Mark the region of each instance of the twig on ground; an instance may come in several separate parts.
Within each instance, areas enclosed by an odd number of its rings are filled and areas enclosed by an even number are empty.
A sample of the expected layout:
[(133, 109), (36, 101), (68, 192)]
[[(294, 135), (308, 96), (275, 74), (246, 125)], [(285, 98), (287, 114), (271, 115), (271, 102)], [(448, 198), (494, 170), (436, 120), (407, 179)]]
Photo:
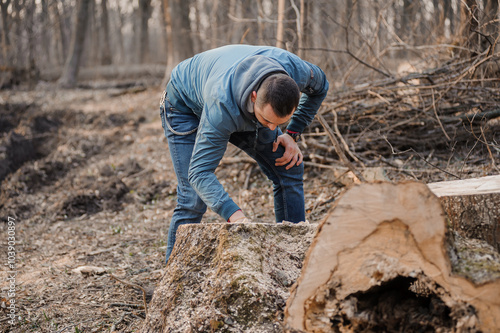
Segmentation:
[(124, 319), (126, 315), (130, 314), (130, 312), (124, 312), (126, 313), (122, 314), (121, 318), (117, 321), (113, 323), (110, 329), (110, 333), (112, 333), (116, 330), (116, 326), (120, 324)]
[(67, 326), (60, 330), (55, 332), (56, 333), (61, 333), (68, 329), (69, 329), (82, 324), (87, 322), (95, 320), (94, 318), (90, 318), (92, 319), (88, 319), (80, 322), (76, 324), (72, 324)]
[(112, 307), (127, 307), (137, 309), (144, 309), (144, 305), (140, 304), (124, 303), (112, 303), (108, 305)]
[(144, 310), (147, 315), (148, 312), (146, 298), (146, 292), (144, 288), (138, 285), (124, 281), (116, 277), (112, 274), (110, 274), (108, 275), (117, 281), (134, 288), (140, 289), (142, 291), (143, 295)]

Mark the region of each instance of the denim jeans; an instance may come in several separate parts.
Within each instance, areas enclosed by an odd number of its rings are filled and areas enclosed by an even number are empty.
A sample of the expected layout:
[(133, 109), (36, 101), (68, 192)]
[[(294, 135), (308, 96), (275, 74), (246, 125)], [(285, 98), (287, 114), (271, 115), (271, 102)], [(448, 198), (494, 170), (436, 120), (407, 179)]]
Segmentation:
[[(179, 112), (165, 99), (160, 108), (160, 112), (164, 133), (167, 138), (172, 161), (178, 182), (177, 191), (177, 204), (170, 223), (167, 242), (166, 259), (167, 263), (174, 246), (177, 230), (180, 225), (200, 222), (207, 207), (188, 182), (188, 172), (192, 153), (194, 147), (199, 119), (195, 114)], [(273, 143), (281, 132), (278, 127), (274, 132), (264, 126), (252, 132), (236, 132), (231, 135), (229, 142), (243, 150), (256, 161), (266, 176), (273, 182), (274, 206), (276, 222), (287, 221), (297, 223), (305, 220), (305, 210), (303, 186), (303, 163), (286, 170), (286, 166), (275, 166), (275, 160), (283, 155), (285, 148), (281, 146), (273, 153)]]

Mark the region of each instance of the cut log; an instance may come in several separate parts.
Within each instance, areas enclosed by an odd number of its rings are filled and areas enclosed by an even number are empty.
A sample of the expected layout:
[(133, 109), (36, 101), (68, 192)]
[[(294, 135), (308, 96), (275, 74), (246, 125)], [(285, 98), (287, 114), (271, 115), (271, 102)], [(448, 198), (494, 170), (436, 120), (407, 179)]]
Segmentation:
[(283, 312), (290, 287), (299, 275), (305, 253), (315, 234), (317, 225), (305, 224), (210, 224), (186, 225), (179, 227), (175, 246), (160, 282), (154, 293), (147, 316), (142, 328), (142, 332), (211, 332), (215, 331), (236, 332), (282, 332)]
[(475, 283), (454, 269), (452, 261), (456, 262), (466, 251), (455, 248), (454, 241), (446, 236), (446, 217), (439, 200), (426, 185), (419, 183), (404, 183), (400, 184), (379, 183), (355, 185), (339, 199), (327, 218), (320, 225), (318, 231), (306, 255), (302, 272), (292, 289), (285, 312), (285, 324), (287, 332), (497, 332), (500, 325), (500, 256), (492, 247), (486, 244), (490, 251), (484, 260), (490, 267), (481, 266), (479, 270), (491, 270), (492, 274), (480, 279), (481, 283)]
[(464, 237), (477, 239), (485, 241), (500, 251), (500, 175), (472, 179), (440, 182), (437, 183), (427, 184), (431, 191), (439, 197), (447, 215), (451, 223), (451, 227)]

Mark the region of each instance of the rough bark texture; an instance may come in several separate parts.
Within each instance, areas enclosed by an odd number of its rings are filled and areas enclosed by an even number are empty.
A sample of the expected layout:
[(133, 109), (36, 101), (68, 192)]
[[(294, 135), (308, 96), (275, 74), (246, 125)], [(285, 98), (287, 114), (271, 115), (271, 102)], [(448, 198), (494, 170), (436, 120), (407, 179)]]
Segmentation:
[(209, 332), (213, 331), (232, 332), (282, 332), (283, 311), (290, 287), (299, 275), (305, 253), (314, 235), (317, 225), (263, 224), (250, 223), (248, 224), (212, 224), (186, 225), (179, 228), (175, 247), (161, 281), (154, 294), (142, 332)]
[(464, 180), (440, 182), (429, 184), (429, 188), (439, 197), (447, 215), (450, 220), (452, 229), (456, 231), (463, 237), (483, 240), (500, 251), (500, 175)]
[(70, 53), (66, 61), (64, 69), (60, 79), (59, 78), (58, 83), (61, 87), (68, 88), (73, 87), (76, 85), (80, 62), (84, 47), (85, 36), (88, 22), (88, 17), (90, 4), (91, 0), (83, 0), (78, 2), (77, 12), (75, 18), (73, 31), (70, 49)]
[[(285, 312), (285, 324), (291, 332), (496, 332), (500, 324), (500, 285), (499, 274), (494, 274), (474, 279), (452, 268), (453, 263), (462, 262), (462, 269), (467, 272), (466, 255), (472, 253), (464, 242), (455, 245), (454, 239), (446, 237), (446, 223), (445, 214), (439, 200), (424, 184), (416, 183), (391, 184), (385, 183), (356, 185), (344, 194), (330, 214), (320, 225), (317, 233), (306, 255), (302, 272), (292, 290)], [(487, 263), (490, 267), (476, 269), (480, 273), (488, 269), (500, 273), (500, 258), (490, 246), (487, 255), (474, 257), (473, 261)]]

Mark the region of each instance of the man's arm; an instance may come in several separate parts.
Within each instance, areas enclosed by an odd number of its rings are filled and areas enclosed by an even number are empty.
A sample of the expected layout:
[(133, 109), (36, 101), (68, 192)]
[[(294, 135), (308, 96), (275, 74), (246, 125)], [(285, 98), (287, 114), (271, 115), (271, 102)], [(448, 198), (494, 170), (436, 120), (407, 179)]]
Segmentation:
[(297, 108), (293, 115), (290, 123), (287, 127), (288, 130), (295, 132), (302, 133), (307, 126), (311, 123), (327, 94), (329, 88), (329, 84), (323, 71), (317, 66), (308, 62), (303, 61), (306, 65), (306, 72), (296, 73), (294, 74), (298, 76), (308, 75), (309, 76), (306, 80), (294, 79), (299, 82), (307, 82), (306, 86), (301, 88), (302, 95)]
[[(299, 65), (292, 67), (296, 69), (302, 68), (292, 73), (292, 77), (298, 82), (303, 83), (301, 88), (302, 94), (299, 104), (291, 119), (291, 123), (287, 126), (287, 130), (300, 135), (311, 122), (314, 118), (320, 106), (327, 94), (329, 84), (323, 71), (317, 66), (302, 60), (295, 58)], [(300, 165), (303, 160), (303, 156), (295, 140), (289, 135), (285, 133), (279, 137), (272, 147), (275, 152), (279, 144), (285, 147), (285, 152), (283, 156), (276, 160), (276, 166), (282, 166), (286, 165), (287, 170), (296, 165)]]
[(227, 221), (236, 212), (240, 209), (236, 203), (231, 199), (218, 180), (214, 173), (226, 150), (231, 132), (230, 124), (219, 119), (211, 119), (209, 110), (204, 110), (201, 117), (195, 144), (188, 174), (188, 178), (191, 185), (209, 208), (221, 216)]

